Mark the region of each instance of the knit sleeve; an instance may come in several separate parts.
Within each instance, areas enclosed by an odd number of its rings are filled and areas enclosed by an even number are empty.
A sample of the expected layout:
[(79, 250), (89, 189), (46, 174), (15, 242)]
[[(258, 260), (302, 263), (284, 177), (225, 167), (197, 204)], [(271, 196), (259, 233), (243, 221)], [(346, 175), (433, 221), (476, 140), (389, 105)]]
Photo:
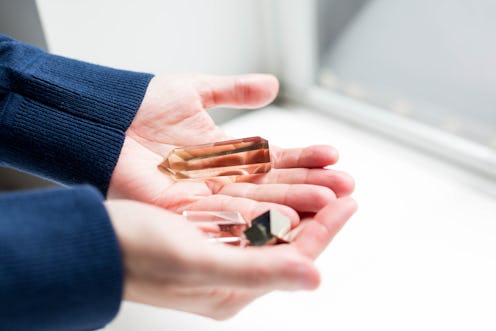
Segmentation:
[(121, 259), (117, 240), (102, 201), (103, 197), (97, 190), (87, 186), (79, 186), (69, 189), (53, 189), (0, 195), (0, 330), (65, 330), (94, 330), (102, 327), (114, 318), (120, 306), (123, 282)]
[(20, 169), (66, 184), (92, 183), (105, 195), (124, 140), (125, 132), (131, 123), (140, 105), (152, 75), (115, 69), (83, 62), (49, 54), (37, 48), (0, 35), (0, 164)]

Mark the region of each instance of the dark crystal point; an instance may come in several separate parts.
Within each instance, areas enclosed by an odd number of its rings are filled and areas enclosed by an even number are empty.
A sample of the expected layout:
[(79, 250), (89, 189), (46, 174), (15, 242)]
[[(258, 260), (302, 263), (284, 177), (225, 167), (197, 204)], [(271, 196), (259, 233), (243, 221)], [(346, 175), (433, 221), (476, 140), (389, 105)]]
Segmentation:
[(272, 240), (273, 236), (268, 232), (268, 228), (261, 224), (253, 224), (252, 226), (244, 231), (244, 233), (246, 237), (252, 246), (260, 246), (264, 245), (270, 241)]
[(252, 220), (251, 225), (244, 233), (251, 245), (255, 246), (259, 246), (279, 240), (284, 242), (288, 242), (287, 236), (291, 227), (291, 223), (290, 219), (275, 210), (269, 210)]

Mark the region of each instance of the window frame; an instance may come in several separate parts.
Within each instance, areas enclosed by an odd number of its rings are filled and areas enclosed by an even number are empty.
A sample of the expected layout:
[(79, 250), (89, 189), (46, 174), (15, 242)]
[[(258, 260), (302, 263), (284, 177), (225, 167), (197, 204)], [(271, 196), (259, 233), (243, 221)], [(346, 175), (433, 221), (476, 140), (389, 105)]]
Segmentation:
[(303, 105), (365, 129), (439, 157), (486, 178), (496, 183), (496, 150), (431, 126), (391, 112), (385, 109), (333, 91), (319, 86), (316, 79), (319, 68), (318, 57), (317, 4), (317, 0), (274, 0), (262, 10), (272, 13), (265, 16), (267, 35), (265, 36), (268, 70), (277, 74), (281, 82), (281, 100)]

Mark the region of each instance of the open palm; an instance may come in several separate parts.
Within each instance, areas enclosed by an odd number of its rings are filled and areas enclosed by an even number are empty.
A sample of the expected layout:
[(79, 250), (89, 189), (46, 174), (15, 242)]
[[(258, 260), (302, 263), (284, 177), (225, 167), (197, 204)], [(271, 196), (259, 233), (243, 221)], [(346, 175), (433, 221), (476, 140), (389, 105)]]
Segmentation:
[(164, 209), (133, 201), (119, 200), (108, 200), (106, 204), (121, 245), (125, 275), (124, 298), (127, 300), (185, 311), (220, 319), (231, 317), (252, 301), (265, 294), (274, 290), (289, 290), (314, 289), (320, 284), (320, 275), (313, 261), (325, 248), (356, 209), (356, 204), (350, 197), (335, 199), (312, 217), (303, 218), (297, 229), (293, 230), (291, 244), (248, 247), (241, 249), (227, 245), (215, 245), (205, 239), (194, 225), (183, 221), (181, 217)]
[(274, 99), (278, 91), (278, 82), (273, 76), (255, 74), (239, 76), (226, 77), (199, 75), (158, 76), (152, 79), (142, 104), (128, 130), (120, 157), (112, 176), (109, 191), (109, 197), (127, 198), (154, 204), (179, 213), (186, 209), (195, 210), (238, 210), (247, 218), (251, 218), (270, 208), (278, 209), (290, 217), (295, 225), (298, 221), (302, 212), (317, 212), (337, 196), (348, 195), (353, 189), (353, 182), (347, 174), (322, 168), (337, 161), (337, 153), (331, 146), (313, 146), (301, 149), (283, 149), (271, 146), (273, 170), (267, 174), (261, 175), (195, 181), (189, 180), (177, 181), (161, 172), (157, 166), (170, 151), (179, 146), (206, 143), (230, 139), (212, 120), (205, 110), (216, 107), (257, 108), (266, 105)]

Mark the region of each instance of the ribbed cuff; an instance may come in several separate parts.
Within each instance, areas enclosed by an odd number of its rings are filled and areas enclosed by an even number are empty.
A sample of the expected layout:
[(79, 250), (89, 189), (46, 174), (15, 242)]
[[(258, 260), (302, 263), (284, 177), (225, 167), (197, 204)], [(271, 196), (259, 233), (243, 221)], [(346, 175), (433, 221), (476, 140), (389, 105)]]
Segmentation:
[(133, 119), (141, 103), (148, 85), (153, 75), (149, 74), (115, 69), (49, 54), (42, 53), (22, 74), (13, 76), (13, 88), (15, 92), (22, 91), (22, 95), (69, 114), (117, 129), (122, 131), (126, 131)]
[(120, 253), (116, 237), (102, 202), (102, 197), (96, 190), (86, 186), (69, 189), (56, 189), (6, 195), (0, 195), (0, 290), (0, 330), (93, 330), (102, 327), (114, 318), (119, 308), (122, 295), (123, 279)]
[(16, 41), (6, 36), (0, 36), (0, 163), (27, 171), (66, 184), (90, 183), (94, 185), (105, 195), (108, 189), (108, 184), (122, 147), (126, 131), (130, 125), (141, 103), (152, 76), (151, 74), (114, 69), (49, 54), (33, 46)]
[(111, 176), (121, 150), (124, 139), (124, 133), (118, 129), (109, 127), (66, 113), (32, 100), (11, 93), (7, 101), (8, 107), (3, 113), (3, 118), (0, 118), (0, 154), (7, 165), (68, 185), (82, 183), (90, 183), (96, 186), (102, 194), (106, 194)]

